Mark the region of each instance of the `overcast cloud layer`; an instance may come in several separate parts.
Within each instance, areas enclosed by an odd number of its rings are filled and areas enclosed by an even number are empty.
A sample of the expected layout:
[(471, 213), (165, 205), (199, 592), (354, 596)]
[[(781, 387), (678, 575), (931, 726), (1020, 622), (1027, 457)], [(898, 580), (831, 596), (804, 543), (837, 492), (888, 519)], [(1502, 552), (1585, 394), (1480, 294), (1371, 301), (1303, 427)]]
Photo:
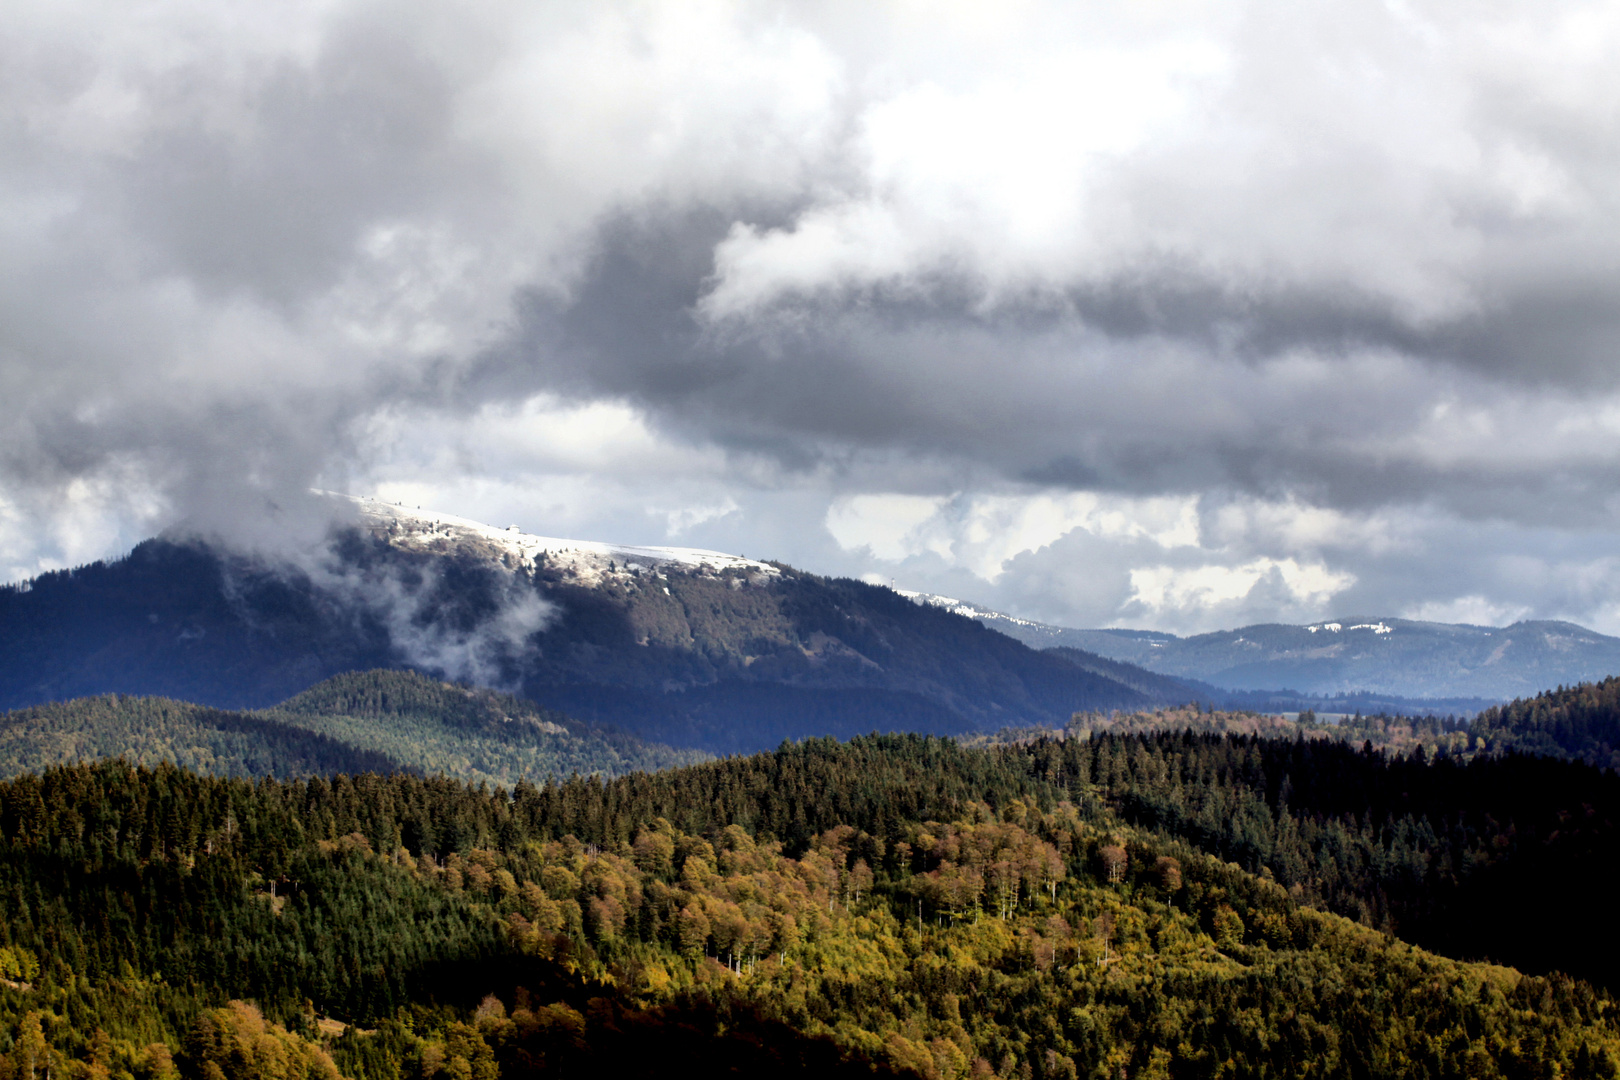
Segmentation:
[(303, 494), (312, 486), (376, 494), (553, 535), (708, 546), (960, 596), (1057, 623), (1195, 629), (1353, 613), (1481, 622), (1559, 616), (1620, 633), (1620, 9), (1613, 4), (740, 4), (14, 3), (0, 29), (0, 574), (9, 580), (115, 553), (161, 528), (183, 526), (268, 546), (313, 536), (324, 520)]

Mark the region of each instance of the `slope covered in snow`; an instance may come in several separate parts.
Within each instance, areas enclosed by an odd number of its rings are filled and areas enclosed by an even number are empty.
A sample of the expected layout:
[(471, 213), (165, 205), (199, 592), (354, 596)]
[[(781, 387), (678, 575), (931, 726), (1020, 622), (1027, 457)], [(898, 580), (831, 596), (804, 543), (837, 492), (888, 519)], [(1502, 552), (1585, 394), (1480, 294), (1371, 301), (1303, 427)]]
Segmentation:
[(514, 569), (550, 568), (570, 583), (594, 587), (614, 578), (622, 580), (675, 567), (689, 571), (740, 574), (750, 584), (763, 584), (780, 576), (780, 569), (771, 564), (710, 550), (667, 546), (636, 546), (526, 534), (514, 526), (501, 528), (449, 514), (368, 498), (353, 498), (365, 527), (374, 535), (402, 549), (441, 554), (455, 550), (486, 556)]

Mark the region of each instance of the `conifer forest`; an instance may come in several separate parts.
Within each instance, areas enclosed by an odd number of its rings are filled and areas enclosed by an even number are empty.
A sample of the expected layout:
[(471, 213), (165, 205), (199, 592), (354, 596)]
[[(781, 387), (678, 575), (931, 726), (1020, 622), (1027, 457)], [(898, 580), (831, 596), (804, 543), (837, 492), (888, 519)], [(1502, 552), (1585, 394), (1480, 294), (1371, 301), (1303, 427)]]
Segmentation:
[(476, 0), (0, 0), (0, 1080), (1620, 1080), (1620, 0)]
[[(1613, 685), (1559, 691), (1462, 723), (1366, 718), (1332, 738), (1313, 722), (1186, 710), (1110, 719), (1077, 715), (1071, 728), (970, 742), (916, 734), (804, 740), (755, 756), (500, 781), (456, 777), (452, 761), (403, 763), (325, 733), (288, 726), (267, 743), (237, 715), (234, 756), (175, 753), (220, 718), (199, 717), (150, 760), (89, 753), (11, 770), (0, 795), (0, 1072), (8, 1077), (476, 1077), (665, 1075), (674, 1060), (720, 1075), (967, 1077), (1603, 1077), (1620, 1075), (1619, 963), (1606, 883), (1619, 851), (1620, 777), (1600, 759), (1612, 743)], [(519, 712), (519, 703), (397, 672), (334, 679), (280, 711), (406, 719), (437, 700), (450, 727), (479, 732), (490, 707)], [(88, 732), (159, 707), (147, 699), (100, 699), (100, 704), (10, 713), (4, 731), (13, 751), (43, 724), (53, 746), (96, 747)]]

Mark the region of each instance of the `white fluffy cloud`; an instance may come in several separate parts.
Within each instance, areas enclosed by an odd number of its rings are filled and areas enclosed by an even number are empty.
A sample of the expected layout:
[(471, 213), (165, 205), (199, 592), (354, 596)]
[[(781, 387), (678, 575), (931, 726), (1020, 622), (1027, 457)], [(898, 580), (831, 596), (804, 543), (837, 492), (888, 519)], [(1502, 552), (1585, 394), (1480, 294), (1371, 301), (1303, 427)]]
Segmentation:
[(827, 510), (826, 528), (844, 549), (862, 549), (879, 561), (896, 562), (927, 554), (966, 570), (993, 585), (1016, 555), (1039, 550), (1076, 530), (1115, 541), (1150, 541), (1164, 549), (1198, 544), (1196, 500), (1181, 498), (1135, 499), (1103, 496), (1092, 492), (1040, 492), (1031, 494), (958, 493), (955, 497), (868, 493), (841, 497)]
[(1262, 583), (1272, 581), (1280, 585), (1285, 598), (1309, 609), (1318, 609), (1354, 582), (1354, 576), (1317, 564), (1303, 564), (1293, 559), (1258, 558), (1236, 566), (1206, 565), (1184, 569), (1160, 565), (1133, 570), (1130, 575), (1133, 593), (1128, 604), (1142, 606), (1150, 616), (1174, 615), (1198, 609), (1217, 610), (1248, 600)]

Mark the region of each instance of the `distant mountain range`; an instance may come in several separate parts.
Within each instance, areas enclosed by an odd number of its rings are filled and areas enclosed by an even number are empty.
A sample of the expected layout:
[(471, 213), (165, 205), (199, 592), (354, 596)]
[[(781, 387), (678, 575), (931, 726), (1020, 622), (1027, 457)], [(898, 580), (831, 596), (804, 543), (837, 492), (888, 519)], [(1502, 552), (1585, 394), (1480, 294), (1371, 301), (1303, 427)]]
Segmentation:
[(1076, 710), (1131, 709), (1186, 702), (1197, 693), (1174, 678), (1082, 651), (1037, 651), (953, 612), (915, 604), (890, 589), (709, 551), (612, 545), (536, 536), (444, 515), (364, 500), (357, 525), (336, 538), (322, 558), (297, 567), (233, 555), (193, 541), (148, 540), (122, 560), (51, 574), (0, 591), (0, 708), (109, 693), (157, 695), (228, 709), (269, 707), (328, 677), (355, 669), (411, 667), (512, 690), (590, 723), (611, 725), (650, 741), (727, 753), (767, 748), (787, 738), (897, 730), (961, 733), (1066, 721)]
[(1206, 684), (1229, 702), (1253, 693), (1286, 689), (1305, 694), (1337, 696), (1367, 694), (1470, 704), (1527, 697), (1552, 687), (1600, 680), (1620, 672), (1620, 640), (1562, 621), (1523, 621), (1504, 628), (1428, 622), (1385, 617), (1347, 617), (1306, 625), (1262, 624), (1187, 637), (1152, 631), (1058, 627), (1018, 618), (949, 597), (908, 592), (916, 601), (967, 616), (1037, 649), (1076, 648), (1167, 676)]
[(773, 747), (785, 739), (896, 730), (956, 734), (1064, 724), (1075, 711), (1132, 710), (1193, 702), (1279, 711), (1476, 713), (1494, 702), (1620, 671), (1620, 641), (1565, 623), (1521, 623), (1503, 630), (1383, 619), (1350, 619), (1308, 627), (1264, 626), (1197, 636), (1050, 627), (966, 604), (699, 549), (625, 546), (547, 537), (369, 500), (353, 500), (354, 520), (318, 555), (294, 563), (233, 554), (193, 540), (155, 538), (122, 558), (0, 589), (0, 709), (113, 693), (158, 696), (225, 710), (264, 709), (346, 671), (402, 667), (520, 694), (602, 731), (614, 729), (648, 742), (728, 754)]

